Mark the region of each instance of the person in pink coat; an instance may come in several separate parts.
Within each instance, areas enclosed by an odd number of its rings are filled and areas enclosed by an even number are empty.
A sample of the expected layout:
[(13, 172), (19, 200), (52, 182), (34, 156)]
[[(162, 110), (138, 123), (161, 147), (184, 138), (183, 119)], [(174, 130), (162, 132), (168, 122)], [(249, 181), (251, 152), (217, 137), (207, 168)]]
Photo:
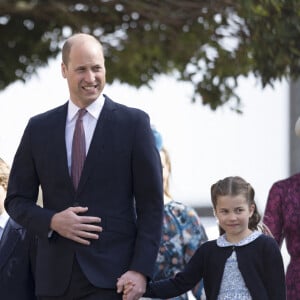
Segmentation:
[[(286, 272), (286, 278), (287, 300), (300, 300), (300, 172), (287, 178), (279, 180), (273, 184), (269, 192), (263, 220), (266, 225), (268, 226), (277, 242), (280, 247), (282, 246), (284, 239), (286, 244), (287, 250), (290, 257)], [(295, 125), (295, 130), (296, 136), (300, 137), (300, 116)]]
[(290, 256), (290, 260), (287, 268), (286, 275), (287, 300), (300, 300), (300, 173), (299, 173), (285, 179), (275, 182), (270, 189), (265, 210), (263, 221), (270, 229), (279, 246), (281, 247), (284, 239), (285, 239), (287, 250)]

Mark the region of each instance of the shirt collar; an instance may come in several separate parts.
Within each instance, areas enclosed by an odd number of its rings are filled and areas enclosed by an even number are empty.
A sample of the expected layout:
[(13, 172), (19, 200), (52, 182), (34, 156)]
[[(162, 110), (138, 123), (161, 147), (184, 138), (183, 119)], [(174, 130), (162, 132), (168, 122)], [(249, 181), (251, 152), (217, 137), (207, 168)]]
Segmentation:
[[(102, 95), (99, 97), (88, 106), (86, 108), (89, 114), (97, 120), (98, 119), (103, 106), (105, 101), (105, 99), (103, 95)], [(69, 99), (68, 105), (68, 109), (67, 120), (69, 122), (74, 118), (80, 108), (77, 106)]]
[(0, 216), (0, 226), (3, 230), (4, 229), (9, 219), (9, 216), (5, 210)]
[(238, 246), (242, 246), (246, 245), (250, 243), (261, 235), (262, 233), (258, 231), (253, 231), (251, 234), (242, 240), (236, 243), (232, 243), (226, 240), (226, 234), (224, 234), (218, 237), (217, 241), (217, 245), (220, 247)]

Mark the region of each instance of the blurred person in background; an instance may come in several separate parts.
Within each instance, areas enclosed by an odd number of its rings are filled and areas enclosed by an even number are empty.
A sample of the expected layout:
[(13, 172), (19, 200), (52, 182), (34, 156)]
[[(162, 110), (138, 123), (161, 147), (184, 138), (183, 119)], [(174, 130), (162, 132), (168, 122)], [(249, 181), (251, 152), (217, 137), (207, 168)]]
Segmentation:
[(281, 249), (284, 239), (286, 242), (287, 251), (290, 257), (291, 258), (287, 267), (286, 274), (287, 300), (300, 300), (300, 173), (299, 173), (292, 176), (274, 183), (270, 189), (266, 205), (263, 219), (265, 224), (268, 226)]
[[(169, 153), (163, 145), (163, 140), (161, 135), (154, 127), (153, 131), (155, 138), (157, 147), (160, 153), (163, 171), (164, 201), (164, 212), (162, 236), (154, 274), (154, 280), (159, 280), (175, 276), (176, 273), (184, 269), (184, 267), (201, 244), (208, 240), (206, 232), (195, 209), (178, 201), (173, 199), (170, 190), (170, 182), (172, 167)], [(196, 299), (205, 299), (203, 284), (201, 280), (191, 291)], [(189, 298), (187, 293), (171, 299), (176, 300), (185, 300)]]
[(35, 240), (33, 236), (28, 233), (25, 229), (11, 219), (4, 208), (4, 201), (6, 194), (10, 168), (1, 157), (0, 159), (0, 298), (4, 300), (35, 300), (34, 275), (35, 247)]
[[(296, 173), (290, 177), (276, 181), (270, 188), (264, 214), (264, 222), (270, 229), (279, 246), (281, 247), (285, 239), (287, 249), (290, 259), (286, 272), (287, 300), (300, 300), (300, 173)], [(295, 131), (297, 136), (300, 137), (300, 117), (295, 125)]]

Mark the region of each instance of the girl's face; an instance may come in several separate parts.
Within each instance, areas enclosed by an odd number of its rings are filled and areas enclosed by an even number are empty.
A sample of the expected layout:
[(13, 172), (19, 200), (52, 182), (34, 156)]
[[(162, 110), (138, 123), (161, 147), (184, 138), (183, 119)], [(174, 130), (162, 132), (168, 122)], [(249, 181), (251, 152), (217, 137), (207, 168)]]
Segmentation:
[(219, 196), (217, 199), (217, 204), (215, 210), (215, 215), (218, 219), (219, 225), (226, 233), (226, 239), (230, 242), (238, 242), (248, 236), (252, 232), (248, 227), (249, 219), (252, 215), (255, 208), (254, 204), (249, 207), (246, 197), (242, 195), (238, 195), (236, 196)]

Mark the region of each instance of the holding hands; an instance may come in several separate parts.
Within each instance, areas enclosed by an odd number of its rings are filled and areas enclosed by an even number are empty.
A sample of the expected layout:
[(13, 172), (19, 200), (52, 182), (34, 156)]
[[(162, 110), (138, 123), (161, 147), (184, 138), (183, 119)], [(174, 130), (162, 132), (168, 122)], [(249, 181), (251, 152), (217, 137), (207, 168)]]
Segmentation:
[(137, 300), (141, 298), (145, 292), (146, 288), (146, 280), (145, 276), (140, 273), (133, 271), (128, 271), (122, 275), (118, 280), (117, 285), (117, 292), (119, 293), (123, 292), (123, 300)]
[(125, 300), (129, 300), (128, 295), (133, 289), (135, 285), (135, 283), (131, 281), (128, 281), (125, 285), (124, 289), (123, 290), (123, 295), (122, 299)]

